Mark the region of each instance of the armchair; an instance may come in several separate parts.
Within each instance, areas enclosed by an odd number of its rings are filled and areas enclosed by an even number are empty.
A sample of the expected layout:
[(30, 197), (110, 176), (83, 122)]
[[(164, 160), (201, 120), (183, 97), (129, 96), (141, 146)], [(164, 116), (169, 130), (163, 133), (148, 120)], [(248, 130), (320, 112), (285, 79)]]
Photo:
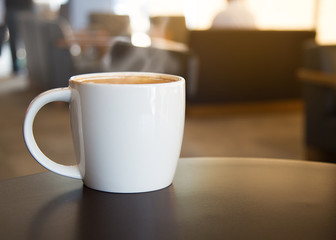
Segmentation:
[(305, 143), (307, 147), (308, 158), (315, 160), (329, 161), (329, 156), (336, 154), (336, 45), (321, 46), (312, 41), (310, 41), (305, 44), (304, 51), (304, 61), (303, 68), (298, 71), (298, 76), (302, 83), (303, 87), (303, 95), (305, 107), (304, 114), (304, 123)]
[(20, 29), (25, 45), (27, 56), (27, 68), (32, 87), (43, 90), (51, 88), (62, 87), (68, 86), (68, 81), (71, 76), (77, 74), (102, 71), (102, 64), (94, 59), (91, 59), (82, 55), (75, 56), (71, 54), (70, 45), (59, 44), (59, 39), (65, 39), (71, 30), (66, 21), (62, 19), (47, 19), (31, 13), (24, 13), (20, 15), (19, 20)]

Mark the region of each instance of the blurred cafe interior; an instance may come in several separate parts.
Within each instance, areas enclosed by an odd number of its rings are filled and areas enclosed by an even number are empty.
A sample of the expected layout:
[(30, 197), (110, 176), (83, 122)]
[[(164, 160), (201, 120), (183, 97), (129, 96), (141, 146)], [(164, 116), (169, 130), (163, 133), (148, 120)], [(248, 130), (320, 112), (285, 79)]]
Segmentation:
[[(336, 2), (332, 0), (242, 0), (240, 4), (253, 15), (254, 25), (246, 27), (238, 25), (222, 26), (213, 24), (220, 12), (229, 8), (230, 1), (219, 0), (10, 0), (0, 0), (1, 53), (0, 62), (0, 180), (45, 171), (31, 156), (25, 146), (22, 135), (22, 125), (26, 108), (34, 96), (48, 89), (68, 86), (69, 76), (83, 73), (131, 71), (159, 72), (183, 76), (186, 80), (186, 113), (185, 130), (181, 157), (253, 157), (335, 162), (336, 144), (336, 17)], [(34, 131), (37, 142), (47, 155), (61, 163), (70, 164), (75, 161), (70, 130), (68, 106), (60, 101), (44, 107), (36, 118)]]

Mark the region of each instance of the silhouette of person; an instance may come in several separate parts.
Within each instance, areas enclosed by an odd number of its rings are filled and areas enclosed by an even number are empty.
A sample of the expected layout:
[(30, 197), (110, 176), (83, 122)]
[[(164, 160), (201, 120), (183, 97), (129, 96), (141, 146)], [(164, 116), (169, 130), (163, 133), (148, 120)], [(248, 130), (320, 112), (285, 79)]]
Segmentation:
[(9, 39), (11, 53), (12, 59), (12, 67), (13, 73), (17, 73), (19, 70), (18, 62), (16, 52), (17, 54), (17, 44), (19, 36), (18, 35), (18, 22), (17, 24), (18, 13), (21, 11), (28, 11), (32, 10), (33, 6), (33, 0), (6, 0), (6, 15), (5, 20), (7, 27), (9, 31), (10, 38)]
[(6, 32), (5, 17), (5, 2), (4, 0), (0, 0), (0, 57), (1, 55), (2, 45), (4, 41)]
[(256, 28), (255, 18), (246, 5), (245, 6), (244, 0), (227, 0), (227, 7), (216, 15), (213, 21), (212, 26), (213, 29), (221, 29), (225, 28), (236, 29), (252, 29)]

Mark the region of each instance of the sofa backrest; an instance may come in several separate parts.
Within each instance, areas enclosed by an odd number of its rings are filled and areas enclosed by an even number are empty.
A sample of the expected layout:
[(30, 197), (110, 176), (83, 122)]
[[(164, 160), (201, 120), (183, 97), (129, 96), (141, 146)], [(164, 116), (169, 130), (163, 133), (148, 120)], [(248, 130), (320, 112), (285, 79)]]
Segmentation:
[(296, 71), (301, 66), (303, 42), (316, 36), (314, 31), (283, 31), (249, 30), (207, 30), (205, 31), (191, 31), (189, 37), (189, 45), (191, 50), (197, 58), (198, 67), (196, 80), (192, 81), (194, 91), (189, 96), (189, 101), (200, 102), (238, 102), (272, 100), (300, 98), (300, 85), (296, 78)]

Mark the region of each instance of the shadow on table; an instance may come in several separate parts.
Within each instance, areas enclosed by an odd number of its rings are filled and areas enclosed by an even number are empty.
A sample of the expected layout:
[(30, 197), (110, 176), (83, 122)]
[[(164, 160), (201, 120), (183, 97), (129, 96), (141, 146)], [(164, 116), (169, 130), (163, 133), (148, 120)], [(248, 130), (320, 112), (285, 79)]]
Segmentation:
[(129, 194), (120, 194), (106, 193), (93, 190), (86, 187), (73, 191), (69, 192), (54, 199), (39, 209), (33, 220), (29, 230), (29, 239), (43, 239), (49, 236), (55, 237), (61, 239), (71, 236), (71, 239), (179, 239), (179, 233), (177, 232), (175, 195), (173, 186), (157, 191), (147, 193)]

